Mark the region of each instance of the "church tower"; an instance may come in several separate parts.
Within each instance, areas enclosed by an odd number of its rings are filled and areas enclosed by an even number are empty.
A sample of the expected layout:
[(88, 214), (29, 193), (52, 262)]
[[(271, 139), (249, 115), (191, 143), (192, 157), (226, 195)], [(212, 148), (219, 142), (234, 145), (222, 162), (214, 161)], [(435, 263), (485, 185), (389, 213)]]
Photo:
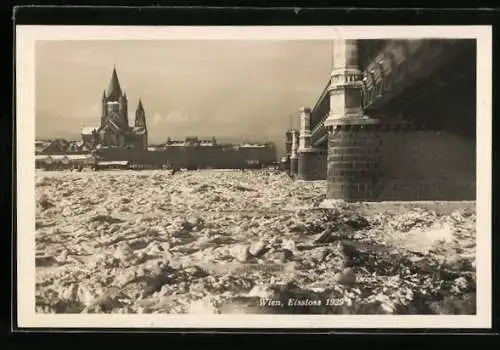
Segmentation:
[(112, 75), (109, 83), (108, 90), (103, 92), (101, 103), (102, 103), (102, 108), (101, 125), (97, 133), (98, 135), (98, 143), (103, 146), (112, 147), (125, 147), (131, 129), (128, 123), (128, 103), (126, 95), (121, 88), (116, 69), (116, 67), (113, 67)]
[[(111, 120), (121, 131), (125, 132), (129, 128), (128, 119), (128, 103), (126, 94), (122, 92), (116, 69), (114, 66), (108, 89), (108, 91), (103, 94), (103, 105), (105, 105), (105, 115), (102, 122), (104, 124), (108, 123)], [(102, 128), (105, 125), (101, 125)]]
[(121, 112), (123, 116), (125, 125), (129, 126), (128, 113), (128, 103), (127, 96), (125, 92), (123, 92), (121, 99), (120, 108), (121, 106)]
[(135, 114), (134, 132), (137, 136), (137, 138), (141, 148), (146, 149), (148, 144), (148, 134), (146, 122), (145, 111), (141, 99), (139, 101)]
[(128, 115), (128, 101), (126, 93), (121, 88), (116, 69), (114, 66), (111, 77), (109, 82), (108, 89), (103, 91), (101, 102), (101, 125), (95, 134), (96, 144), (103, 147), (120, 148), (128, 148), (132, 147), (140, 149), (147, 150), (148, 142), (148, 135), (145, 112), (141, 99), (139, 101), (135, 114), (134, 124), (130, 127)]
[(101, 127), (103, 126), (105, 122), (105, 118), (107, 113), (107, 105), (106, 101), (107, 101), (106, 91), (104, 89), (102, 97), (102, 102), (101, 107), (102, 105), (101, 112)]

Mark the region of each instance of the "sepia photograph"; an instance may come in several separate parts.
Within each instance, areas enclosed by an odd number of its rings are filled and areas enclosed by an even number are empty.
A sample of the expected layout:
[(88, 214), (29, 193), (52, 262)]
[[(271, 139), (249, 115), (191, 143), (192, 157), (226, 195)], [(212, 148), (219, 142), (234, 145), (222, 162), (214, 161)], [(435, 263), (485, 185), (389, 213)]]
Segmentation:
[(85, 27), (17, 26), (17, 265), (19, 322), (28, 326), (151, 327), (486, 327), (490, 325), (491, 286), (491, 35), (489, 27), (210, 27)]

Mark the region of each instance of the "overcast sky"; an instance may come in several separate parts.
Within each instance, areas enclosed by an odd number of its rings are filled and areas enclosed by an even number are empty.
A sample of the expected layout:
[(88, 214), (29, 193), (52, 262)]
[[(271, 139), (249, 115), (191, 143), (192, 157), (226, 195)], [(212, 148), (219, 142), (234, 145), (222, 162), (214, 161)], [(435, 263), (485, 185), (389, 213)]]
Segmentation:
[(294, 127), (298, 126), (298, 111), (301, 106), (313, 106), (326, 84), (332, 65), (332, 44), (328, 41), (224, 41), (191, 40), (187, 41), (38, 41), (36, 48), (36, 132), (38, 138), (51, 138), (58, 137), (78, 139), (82, 126), (98, 126), (100, 122), (102, 93), (108, 86), (114, 63), (117, 70), (121, 86), (129, 100), (129, 121), (132, 125), (139, 97), (141, 98), (146, 111), (150, 143), (162, 143), (168, 138), (183, 138), (187, 136), (210, 137), (235, 142), (253, 141), (257, 142), (274, 141), (282, 152), (284, 141), (284, 134), (290, 126), (290, 115), (294, 115)]

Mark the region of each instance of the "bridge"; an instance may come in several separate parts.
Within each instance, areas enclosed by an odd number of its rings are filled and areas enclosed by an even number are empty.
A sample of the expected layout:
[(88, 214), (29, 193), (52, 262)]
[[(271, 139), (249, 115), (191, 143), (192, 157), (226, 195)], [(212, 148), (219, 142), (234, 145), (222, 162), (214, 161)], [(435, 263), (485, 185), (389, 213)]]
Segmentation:
[(300, 127), (291, 147), (290, 169), (300, 180), (328, 180), (327, 198), (360, 201), (403, 200), (475, 200), (476, 78), (476, 40), (456, 39), (423, 39), (419, 40), (339, 40), (334, 43), (334, 61), (332, 73), (313, 107), (305, 107), (300, 110)]

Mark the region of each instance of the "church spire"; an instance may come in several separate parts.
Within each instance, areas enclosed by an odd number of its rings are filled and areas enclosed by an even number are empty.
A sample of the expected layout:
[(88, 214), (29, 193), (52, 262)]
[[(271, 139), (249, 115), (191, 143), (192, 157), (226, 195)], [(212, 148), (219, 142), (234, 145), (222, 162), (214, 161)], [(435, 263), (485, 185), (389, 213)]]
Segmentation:
[(135, 120), (135, 126), (138, 127), (146, 128), (145, 111), (142, 102), (142, 101), (139, 97), (138, 107), (137, 105)]
[(121, 89), (115, 66), (114, 66), (111, 79), (109, 85), (107, 96), (108, 96), (108, 100), (116, 101), (120, 100), (119, 99), (122, 95)]
[(144, 108), (143, 107), (141, 98), (139, 98), (138, 107), (137, 105), (137, 109), (138, 113), (139, 111), (144, 112)]

